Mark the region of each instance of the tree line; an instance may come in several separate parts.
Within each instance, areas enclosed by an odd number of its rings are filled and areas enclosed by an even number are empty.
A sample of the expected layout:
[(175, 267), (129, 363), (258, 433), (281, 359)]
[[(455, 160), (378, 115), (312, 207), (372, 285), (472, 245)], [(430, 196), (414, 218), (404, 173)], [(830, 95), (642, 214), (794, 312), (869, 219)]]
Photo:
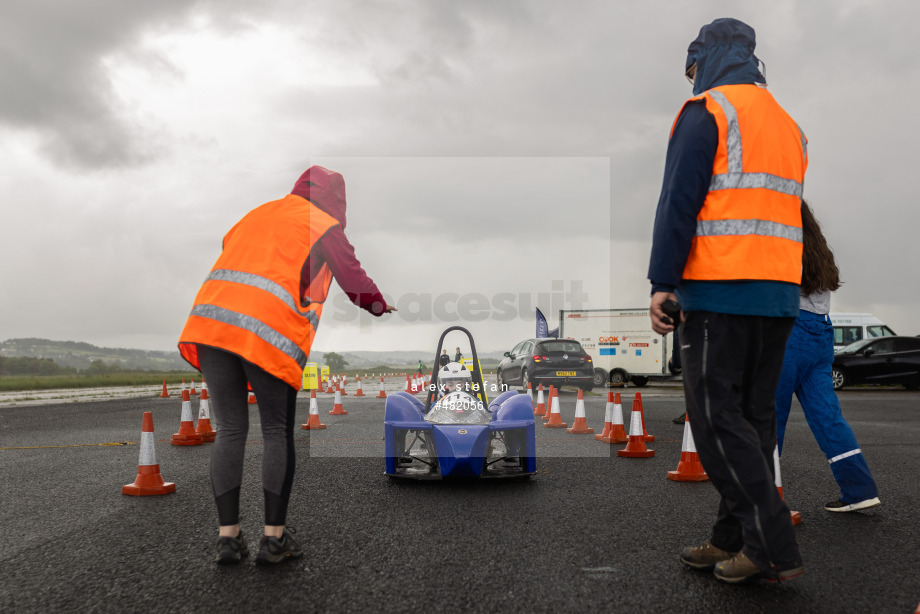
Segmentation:
[(82, 373), (87, 374), (101, 374), (118, 373), (124, 371), (118, 364), (106, 363), (102, 360), (93, 360), (86, 369), (79, 370), (73, 367), (61, 366), (49, 358), (27, 357), (12, 357), (0, 356), (0, 376), (27, 375), (62, 375)]

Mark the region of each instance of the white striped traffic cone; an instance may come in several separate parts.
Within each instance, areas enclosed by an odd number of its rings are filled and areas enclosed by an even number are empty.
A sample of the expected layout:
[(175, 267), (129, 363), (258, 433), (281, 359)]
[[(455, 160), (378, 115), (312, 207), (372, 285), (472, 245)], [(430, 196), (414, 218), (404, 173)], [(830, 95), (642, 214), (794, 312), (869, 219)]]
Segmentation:
[(643, 435), (641, 401), (638, 395), (634, 400), (631, 415), (630, 429), (626, 449), (616, 451), (619, 457), (641, 458), (648, 458), (654, 456), (654, 450), (647, 449)]
[(675, 481), (705, 481), (709, 480), (708, 476), (703, 468), (697, 452), (690, 427), (690, 419), (688, 414), (685, 422), (684, 429), (681, 455), (677, 470), (668, 472), (667, 479)]
[[(774, 450), (775, 484), (778, 490), (780, 497), (785, 501), (782, 484), (778, 446)], [(802, 512), (789, 510), (793, 526), (800, 524), (803, 520), (801, 513)]]
[(321, 423), (318, 408), (315, 390), (311, 390), (311, 394), (309, 408), (309, 413), (308, 422), (302, 425), (302, 429), (311, 430), (318, 430), (328, 428), (325, 424)]
[(543, 384), (538, 384), (537, 399), (534, 410), (534, 415), (542, 417), (546, 414), (546, 409), (544, 397)]
[(357, 382), (357, 390), (355, 394), (356, 397), (361, 397), (366, 396), (363, 391), (362, 378), (358, 375)]
[(376, 398), (386, 398), (387, 396), (385, 388), (384, 380), (384, 376), (380, 378), (379, 390), (378, 394)]
[(573, 425), (571, 428), (566, 429), (566, 432), (572, 434), (594, 434), (594, 429), (587, 426), (585, 408), (583, 396), (583, 391), (579, 388), (576, 404), (576, 410)]
[(160, 495), (175, 492), (176, 484), (164, 482), (156, 459), (154, 429), (152, 412), (143, 412), (138, 473), (133, 483), (123, 486), (122, 493), (128, 495), (142, 496), (151, 495)]
[(195, 430), (202, 438), (206, 442), (213, 442), (216, 437), (216, 432), (212, 427), (210, 419), (209, 406), (209, 397), (206, 388), (202, 387), (201, 395), (199, 401), (199, 409), (197, 425)]
[(172, 436), (172, 445), (178, 445), (185, 446), (202, 444), (203, 440), (201, 435), (195, 431), (195, 428), (192, 420), (190, 399), (188, 390), (182, 391), (182, 405), (179, 431)]
[[(608, 392), (608, 405), (611, 412), (611, 420), (610, 429), (606, 436), (601, 436), (600, 440), (605, 443), (611, 444), (628, 443), (628, 438), (625, 429), (621, 403), (620, 393), (616, 393)], [(613, 395), (613, 403), (609, 400)]]
[(551, 401), (551, 408), (548, 421), (544, 425), (544, 427), (553, 428), (565, 428), (569, 425), (561, 421), (561, 412), (560, 414), (558, 393), (554, 388)]
[(331, 415), (347, 415), (347, 411), (344, 410), (342, 403), (341, 396), (341, 392), (338, 388), (335, 393), (335, 397), (333, 410), (328, 413)]

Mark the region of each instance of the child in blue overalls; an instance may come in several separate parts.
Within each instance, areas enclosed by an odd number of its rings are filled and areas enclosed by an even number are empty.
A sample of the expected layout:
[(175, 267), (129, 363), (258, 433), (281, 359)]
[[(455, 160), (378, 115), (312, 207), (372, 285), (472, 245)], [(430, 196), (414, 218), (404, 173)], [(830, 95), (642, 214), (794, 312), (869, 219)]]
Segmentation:
[(839, 401), (833, 389), (831, 370), (833, 358), (833, 328), (829, 317), (831, 293), (840, 286), (838, 269), (818, 223), (807, 204), (802, 202), (803, 240), (803, 267), (799, 315), (786, 346), (782, 372), (776, 392), (777, 445), (781, 455), (785, 429), (794, 392), (802, 407), (807, 422), (821, 449), (825, 454), (841, 492), (840, 498), (825, 505), (826, 511), (847, 512), (880, 506), (876, 485), (851, 428), (842, 415)]

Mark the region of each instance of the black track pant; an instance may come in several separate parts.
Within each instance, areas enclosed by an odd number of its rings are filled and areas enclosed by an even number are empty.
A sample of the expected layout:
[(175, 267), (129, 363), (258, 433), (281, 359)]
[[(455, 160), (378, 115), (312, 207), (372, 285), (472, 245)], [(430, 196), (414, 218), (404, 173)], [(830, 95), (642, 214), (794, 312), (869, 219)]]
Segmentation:
[(297, 390), (255, 365), (234, 354), (211, 347), (198, 345), (198, 352), (202, 373), (207, 383), (213, 411), (218, 427), (211, 455), (210, 471), (212, 488), (218, 511), (220, 526), (239, 524), (239, 501), (243, 470), (243, 462), (249, 426), (248, 381), (251, 385), (257, 400), (263, 438), (262, 478), (265, 506), (265, 525), (284, 525), (294, 475), (295, 459), (293, 439)]
[(799, 565), (801, 560), (789, 512), (775, 485), (773, 456), (776, 443), (775, 393), (782, 367), (786, 342), (795, 319), (732, 315), (708, 312), (690, 312), (680, 331), (685, 396), (694, 440), (702, 464), (722, 498), (711, 540), (716, 547), (732, 552), (740, 550), (764, 571), (787, 569)]

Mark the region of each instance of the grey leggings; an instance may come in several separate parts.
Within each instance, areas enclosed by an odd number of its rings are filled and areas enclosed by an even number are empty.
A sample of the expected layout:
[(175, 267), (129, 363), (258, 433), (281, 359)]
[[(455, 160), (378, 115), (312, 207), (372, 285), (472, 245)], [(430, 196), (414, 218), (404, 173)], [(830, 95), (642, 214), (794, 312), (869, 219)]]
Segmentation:
[(198, 345), (198, 354), (202, 373), (207, 383), (212, 407), (217, 424), (217, 436), (211, 452), (210, 473), (212, 489), (218, 511), (220, 526), (239, 524), (239, 502), (245, 449), (249, 426), (248, 381), (251, 385), (257, 400), (263, 438), (262, 479), (265, 505), (265, 525), (284, 526), (294, 473), (295, 461), (293, 438), (297, 391), (282, 380), (234, 354), (209, 346)]

